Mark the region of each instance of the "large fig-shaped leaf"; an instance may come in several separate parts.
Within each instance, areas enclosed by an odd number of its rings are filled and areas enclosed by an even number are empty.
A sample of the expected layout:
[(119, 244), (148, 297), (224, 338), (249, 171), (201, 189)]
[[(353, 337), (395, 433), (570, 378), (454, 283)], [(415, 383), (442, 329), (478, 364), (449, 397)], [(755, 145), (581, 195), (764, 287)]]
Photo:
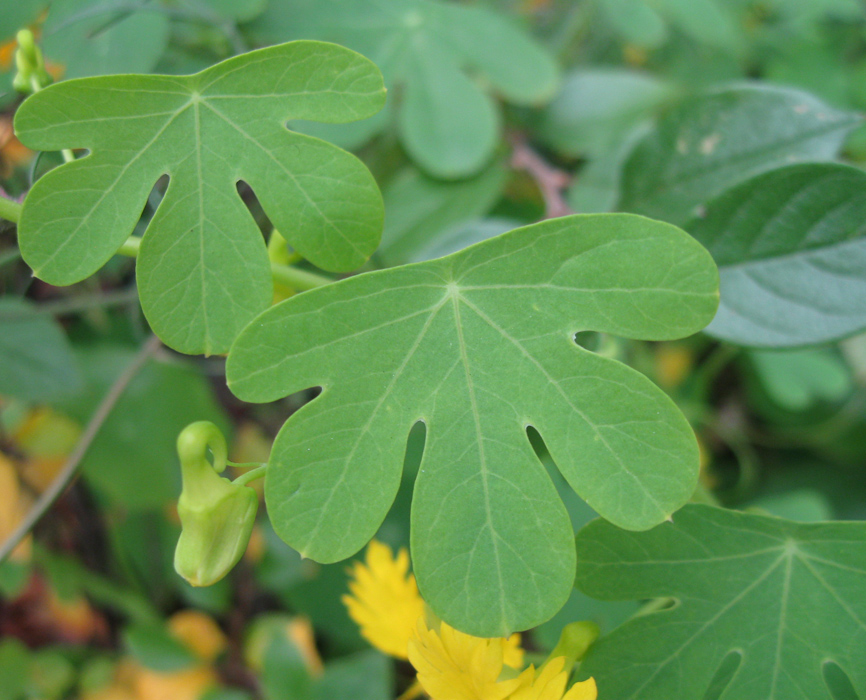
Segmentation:
[(444, 258), (363, 275), (296, 296), (262, 314), (239, 336), (228, 358), (229, 387), (243, 400), (265, 402), (317, 385), (324, 391), (287, 421), (274, 443), (265, 489), (270, 516), (278, 533), (302, 554), (322, 562), (334, 562), (355, 553), (375, 534), (397, 493), (408, 432), (417, 421), (426, 423), (426, 445), (414, 493), (411, 523), (414, 568), (424, 597), (446, 621), (476, 635), (496, 636), (535, 625), (551, 616), (565, 601), (573, 584), (575, 560), (572, 531), (565, 508), (526, 436), (527, 426), (537, 428), (568, 483), (599, 513), (626, 528), (645, 529), (665, 519), (688, 499), (695, 487), (698, 465), (696, 441), (688, 424), (670, 400), (644, 376), (618, 362), (583, 349), (574, 342), (575, 332), (593, 330), (642, 339), (671, 339), (695, 333), (710, 321), (718, 305), (718, 274), (707, 251), (676, 227), (632, 215), (568, 216), (512, 231)]
[(672, 522), (643, 533), (626, 532), (599, 520), (583, 528), (577, 538), (579, 560), (577, 584), (583, 592), (606, 601), (670, 597), (676, 601), (672, 607), (634, 618), (597, 642), (581, 667), (581, 674), (595, 676), (600, 696), (625, 700), (705, 700), (710, 685), (717, 687), (712, 697), (727, 700), (836, 700), (855, 696), (831, 694), (825, 676), (828, 663), (845, 672), (861, 698), (866, 694), (866, 523), (801, 524), (769, 517), (741, 513), (692, 504), (675, 514)]
[(255, 222), (237, 192), (238, 181), (249, 183), (272, 221), (300, 253), (324, 269), (343, 271), (359, 267), (378, 245), (383, 217), (381, 198), (372, 176), (357, 158), (319, 139), (287, 131), (285, 124), (290, 118), (342, 122), (367, 117), (380, 109), (385, 98), (381, 74), (370, 61), (345, 48), (318, 42), (296, 42), (244, 54), (191, 76), (109, 76), (60, 82), (30, 97), (16, 113), (15, 128), (24, 144), (41, 150), (88, 149), (91, 154), (53, 170), (37, 182), (26, 199), (18, 230), (22, 254), (39, 278), (56, 285), (72, 284), (94, 273), (118, 250), (138, 221), (149, 193), (162, 175), (170, 176), (168, 189), (145, 233), (138, 262), (138, 279), (143, 310), (156, 333), (169, 345), (186, 353), (225, 353), (239, 330), (271, 301), (272, 287), (265, 245)]

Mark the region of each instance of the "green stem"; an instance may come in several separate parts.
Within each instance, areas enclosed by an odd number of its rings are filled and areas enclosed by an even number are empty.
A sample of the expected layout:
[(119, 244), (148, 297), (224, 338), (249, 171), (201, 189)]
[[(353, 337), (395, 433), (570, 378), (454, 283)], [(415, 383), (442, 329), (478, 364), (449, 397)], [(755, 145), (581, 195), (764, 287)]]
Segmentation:
[(139, 252), (141, 243), (141, 238), (136, 236), (130, 236), (122, 245), (120, 249), (116, 252), (119, 255), (136, 258)]
[(22, 207), (20, 204), (4, 197), (0, 196), (0, 217), (9, 221), (17, 224), (20, 218)]
[(0, 321), (20, 320), (30, 318), (35, 314), (58, 316), (63, 316), (93, 309), (124, 305), (134, 303), (138, 298), (138, 290), (133, 288), (104, 293), (80, 296), (41, 303), (23, 310), (0, 311)]
[(264, 478), (267, 468), (267, 464), (265, 464), (240, 475), (231, 482), (236, 485), (244, 486), (260, 478)]
[[(271, 262), (271, 270), (274, 280), (287, 286), (297, 291), (303, 291), (327, 285), (335, 281), (331, 278), (288, 265)], [(141, 238), (136, 236), (130, 236), (117, 252), (117, 254), (132, 257), (137, 257), (141, 243)]]
[(333, 279), (291, 266), (275, 263), (271, 263), (271, 270), (274, 280), (283, 284), (297, 291), (304, 291), (327, 285), (335, 281)]

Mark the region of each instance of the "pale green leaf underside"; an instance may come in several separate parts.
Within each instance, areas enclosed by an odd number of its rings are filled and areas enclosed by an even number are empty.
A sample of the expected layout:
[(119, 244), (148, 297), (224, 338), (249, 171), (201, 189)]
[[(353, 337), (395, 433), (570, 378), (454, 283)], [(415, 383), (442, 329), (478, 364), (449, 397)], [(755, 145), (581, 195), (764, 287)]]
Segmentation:
[(359, 159), (323, 141), (287, 131), (285, 123), (294, 118), (344, 123), (369, 116), (380, 109), (385, 99), (381, 74), (370, 61), (345, 48), (318, 42), (295, 42), (244, 54), (192, 76), (110, 76), (61, 82), (29, 98), (16, 113), (15, 128), (22, 142), (35, 149), (85, 148), (91, 154), (53, 170), (37, 182), (27, 197), (18, 230), (22, 254), (38, 276), (51, 284), (70, 284), (95, 273), (117, 250), (134, 228), (155, 182), (166, 173), (171, 180), (168, 189), (144, 236), (137, 268), (142, 307), (154, 330), (167, 344), (185, 353), (224, 353), (240, 329), (270, 302), (272, 291), (266, 251), (262, 235), (235, 188), (241, 179), (250, 185), (273, 223), (298, 251), (321, 268), (344, 271), (356, 268), (375, 250), (381, 233), (384, 208), (374, 180)]
[(719, 312), (706, 332), (729, 341), (749, 346), (782, 347), (828, 342), (866, 329), (866, 174), (860, 169), (837, 164), (802, 164), (777, 169), (748, 180), (708, 203), (703, 217), (692, 222), (687, 229), (710, 250), (720, 268), (721, 300)]
[(672, 608), (632, 619), (597, 643), (581, 667), (581, 676), (594, 675), (599, 685), (599, 696), (621, 700), (701, 700), (722, 661), (733, 651), (742, 659), (721, 700), (833, 700), (823, 679), (823, 664), (833, 661), (847, 673), (861, 698), (866, 693), (866, 523), (799, 524), (775, 518), (745, 514), (693, 504), (675, 514), (673, 520), (645, 533), (628, 533), (599, 520), (590, 524), (578, 534), (578, 588), (594, 597), (613, 601), (673, 596), (679, 603)]
[(622, 209), (666, 220), (681, 225), (700, 212), (700, 206), (726, 189), (758, 173), (797, 162), (831, 160), (836, 157), (846, 135), (863, 121), (857, 114), (836, 110), (807, 93), (796, 90), (762, 86), (738, 86), (690, 99), (668, 112), (636, 146), (625, 164), (620, 205)]
[(568, 483), (598, 512), (624, 527), (642, 529), (662, 521), (687, 500), (695, 485), (698, 459), (693, 431), (671, 401), (644, 376), (617, 362), (581, 349), (573, 340), (575, 332), (591, 329), (639, 339), (673, 339), (695, 333), (711, 319), (717, 304), (717, 273), (708, 252), (678, 228), (632, 215), (570, 216), (515, 230), (440, 259), (360, 276), (297, 296), (261, 315), (240, 335), (229, 356), (227, 374), (230, 387), (244, 401), (268, 402), (309, 387), (322, 386), (322, 394), (288, 419), (274, 443), (266, 485), (269, 514), (279, 535), (304, 555), (323, 562), (338, 561), (358, 551), (376, 532), (397, 493), (408, 431), (418, 420), (427, 424), (426, 445), (412, 504), (412, 551), (415, 572), (426, 600), (444, 620), (474, 634), (490, 637), (533, 626), (553, 615), (568, 597), (575, 571), (572, 532), (565, 509), (526, 436), (527, 425), (538, 429)]

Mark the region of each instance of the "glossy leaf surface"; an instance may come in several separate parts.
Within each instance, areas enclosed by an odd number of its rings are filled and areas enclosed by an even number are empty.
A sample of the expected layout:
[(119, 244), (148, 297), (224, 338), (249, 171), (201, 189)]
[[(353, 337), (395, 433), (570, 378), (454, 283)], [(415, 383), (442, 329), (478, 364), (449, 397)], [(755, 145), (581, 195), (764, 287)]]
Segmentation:
[(711, 251), (720, 269), (721, 297), (719, 313), (706, 331), (723, 339), (743, 345), (779, 347), (813, 344), (838, 339), (866, 328), (866, 173), (853, 167), (833, 164), (804, 164), (782, 168), (760, 175), (726, 192), (706, 206), (706, 214), (686, 228)]
[(323, 269), (350, 270), (362, 264), (378, 244), (383, 218), (381, 199), (372, 176), (354, 156), (317, 139), (288, 131), (284, 125), (291, 118), (350, 121), (374, 114), (385, 100), (380, 72), (368, 60), (344, 48), (318, 42), (297, 42), (256, 51), (228, 60), (193, 76), (112, 76), (61, 82), (32, 96), (18, 110), (14, 124), (21, 140), (35, 149), (86, 148), (91, 154), (51, 171), (36, 183), (26, 199), (18, 230), (22, 254), (40, 278), (54, 285), (72, 284), (94, 273), (115, 253), (133, 229), (156, 181), (166, 173), (170, 179), (166, 194), (149, 225), (141, 245), (137, 271), (143, 310), (156, 333), (169, 345), (185, 353), (225, 353), (239, 330), (271, 301), (272, 286), (264, 240), (235, 187), (241, 179), (252, 187), (269, 217), (299, 252)]
[(662, 521), (687, 500), (695, 486), (698, 450), (689, 425), (670, 400), (644, 376), (617, 362), (582, 349), (573, 341), (576, 331), (596, 330), (634, 338), (665, 340), (693, 334), (707, 323), (717, 307), (717, 273), (706, 251), (676, 227), (629, 215), (569, 216), (515, 230), (442, 259), (363, 275), (296, 296), (261, 315), (237, 339), (226, 366), (229, 386), (241, 400), (269, 402), (311, 386), (322, 386), (322, 394), (290, 417), (275, 441), (265, 486), (269, 514), (278, 534), (304, 555), (323, 562), (338, 561), (358, 551), (376, 532), (397, 494), (408, 432), (420, 420), (428, 427), (424, 455), (415, 487), (411, 518), (413, 565), (424, 597), (443, 619), (477, 636), (496, 636), (535, 625), (551, 616), (567, 599), (573, 579), (574, 549), (568, 515), (526, 435), (527, 425), (538, 429), (565, 479), (598, 513), (625, 527), (642, 530)]
[(626, 164), (623, 176), (621, 208), (680, 224), (695, 216), (700, 206), (726, 189), (758, 173), (795, 162), (833, 160), (846, 135), (862, 121), (857, 114), (836, 110), (806, 92), (773, 87), (741, 86), (696, 97), (668, 112), (636, 146)]
[(578, 534), (578, 588), (595, 597), (611, 601), (671, 597), (677, 601), (673, 607), (632, 619), (598, 642), (580, 668), (581, 676), (595, 676), (600, 696), (628, 700), (701, 700), (727, 655), (739, 656), (739, 666), (720, 696), (726, 700), (832, 700), (823, 676), (825, 663), (834, 662), (846, 672), (860, 696), (866, 695), (866, 625), (866, 526), (862, 523), (805, 524), (691, 504), (674, 515), (673, 520), (645, 533), (625, 532), (597, 519)]

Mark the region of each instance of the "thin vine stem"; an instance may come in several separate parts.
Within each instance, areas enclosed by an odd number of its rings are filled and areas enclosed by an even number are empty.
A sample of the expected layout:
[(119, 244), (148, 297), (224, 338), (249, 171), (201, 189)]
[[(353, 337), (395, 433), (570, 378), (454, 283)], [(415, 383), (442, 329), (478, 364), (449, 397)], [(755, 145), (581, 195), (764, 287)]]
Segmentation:
[(263, 465), (242, 474), (231, 482), (236, 485), (244, 486), (251, 482), (264, 477), (267, 470), (267, 464), (263, 464)]
[(153, 335), (143, 346), (111, 386), (90, 419), (78, 442), (60, 472), (49, 487), (42, 493), (25, 518), (0, 547), (0, 562), (6, 559), (54, 503), (62, 494), (75, 475), (78, 467), (90, 446), (126, 389), (148, 361), (161, 347), (161, 341)]

